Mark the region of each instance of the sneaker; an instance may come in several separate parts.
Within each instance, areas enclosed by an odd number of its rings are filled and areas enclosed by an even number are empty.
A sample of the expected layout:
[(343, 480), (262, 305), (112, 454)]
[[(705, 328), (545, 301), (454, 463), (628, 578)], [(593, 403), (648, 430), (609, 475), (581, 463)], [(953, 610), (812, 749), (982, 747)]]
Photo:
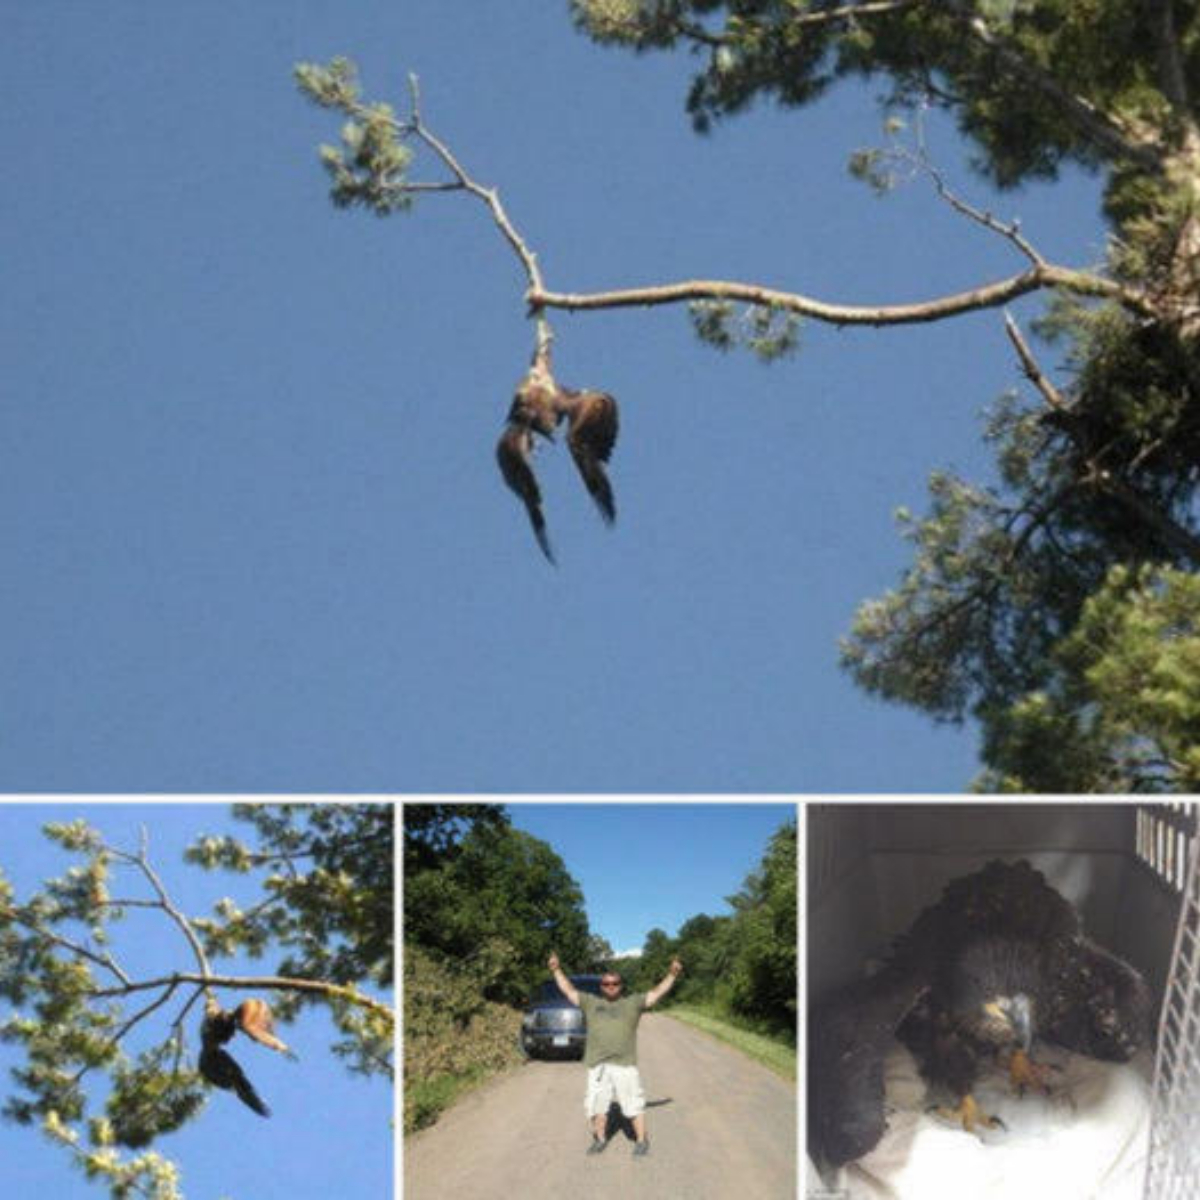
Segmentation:
[(632, 1153), (634, 1157), (643, 1157), (647, 1155), (649, 1151), (649, 1140), (636, 1142)]
[(589, 1155), (595, 1155), (603, 1152), (606, 1147), (607, 1142), (599, 1138), (593, 1137), (592, 1143), (585, 1152)]

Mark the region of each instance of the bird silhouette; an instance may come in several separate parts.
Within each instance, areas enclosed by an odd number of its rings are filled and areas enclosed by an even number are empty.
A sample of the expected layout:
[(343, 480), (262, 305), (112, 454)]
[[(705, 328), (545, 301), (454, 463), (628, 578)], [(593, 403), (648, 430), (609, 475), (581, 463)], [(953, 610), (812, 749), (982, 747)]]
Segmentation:
[(549, 561), (555, 561), (547, 534), (540, 488), (532, 467), (536, 434), (553, 443), (555, 431), (561, 422), (567, 421), (567, 444), (580, 475), (606, 523), (613, 524), (616, 518), (615, 498), (605, 468), (616, 441), (619, 423), (618, 405), (611, 395), (600, 391), (566, 389), (557, 385), (545, 357), (538, 357), (517, 388), (497, 450), (497, 459), (505, 482), (524, 503), (539, 546)]
[(201, 1053), (199, 1059), (199, 1072), (212, 1086), (233, 1091), (250, 1108), (263, 1117), (270, 1117), (270, 1109), (258, 1094), (238, 1063), (223, 1047), (240, 1031), (259, 1043), (295, 1059), (294, 1053), (274, 1034), (272, 1013), (268, 1005), (260, 999), (247, 999), (232, 1010), (223, 1010), (213, 996), (206, 998), (205, 1016), (201, 1028)]

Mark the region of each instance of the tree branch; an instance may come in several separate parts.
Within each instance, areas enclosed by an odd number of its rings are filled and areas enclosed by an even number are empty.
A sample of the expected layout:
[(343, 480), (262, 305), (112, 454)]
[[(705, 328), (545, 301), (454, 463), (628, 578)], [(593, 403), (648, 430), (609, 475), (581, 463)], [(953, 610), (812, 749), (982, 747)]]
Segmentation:
[(1004, 316), (1006, 332), (1018, 355), (1025, 375), (1035, 386), (1052, 409), (1062, 412), (1070, 410), (1070, 405), (1041, 369), (1013, 318), (1006, 312)]
[[(841, 21), (851, 21), (866, 17), (888, 15), (928, 3), (928, 0), (864, 0), (860, 3), (851, 3), (795, 14), (787, 19), (787, 24), (802, 27), (812, 27), (828, 25)], [(700, 25), (675, 17), (672, 22), (679, 36), (706, 46), (715, 48), (729, 44), (736, 39), (727, 34), (714, 33)]]
[(106, 998), (125, 995), (160, 987), (173, 987), (183, 984), (195, 984), (205, 989), (213, 988), (295, 991), (326, 996), (393, 1018), (393, 1011), (388, 1005), (362, 994), (352, 987), (319, 980), (279, 977), (217, 975), (188, 972), (176, 972), (159, 978), (131, 983), (120, 987), (94, 990), (88, 993), (92, 998)]
[(115, 1032), (110, 1040), (116, 1044), (126, 1033), (145, 1017), (168, 1001), (179, 985), (177, 981), (171, 981), (166, 986), (162, 994), (140, 1010)]
[(125, 985), (129, 984), (130, 978), (113, 959), (109, 953), (100, 954), (59, 934), (52, 932), (35, 922), (23, 916), (20, 909), (11, 909), (11, 915), (13, 920), (45, 940), (89, 961), (107, 970)]
[(1059, 107), (1090, 140), (1116, 158), (1130, 160), (1150, 169), (1157, 169), (1161, 164), (1161, 153), (1159, 148), (1137, 136), (1135, 132), (1119, 123), (1085, 99), (1068, 91), (1048, 72), (1032, 61), (1016, 46), (989, 28), (985, 19), (974, 11), (974, 5), (957, 0), (948, 6), (948, 11), (972, 37), (994, 54), (1002, 65), (1018, 75)]
[(999, 220), (991, 213), (974, 206), (957, 195), (946, 182), (943, 174), (931, 161), (925, 149), (922, 131), (920, 131), (921, 142), (916, 162), (917, 166), (930, 177), (939, 196), (956, 212), (1006, 239), (1036, 268), (1050, 267), (1049, 262), (1029, 241), (1021, 232), (1019, 221), (1015, 219), (1007, 223)]
[[(1093, 461), (1082, 480), (1084, 484), (1113, 498), (1161, 536), (1163, 540), (1196, 565), (1200, 565), (1200, 539), (1148, 501), (1131, 485)], [(1005, 317), (1006, 331), (1020, 358), (1024, 374), (1035, 386), (1052, 409), (1058, 412), (1070, 412), (1071, 405), (1040, 368), (1014, 320), (1006, 312)]]
[[(482, 186), (469, 173), (452, 150), (424, 124), (417, 76), (410, 75), (412, 113), (405, 123), (354, 98), (321, 101), (340, 108), (360, 122), (387, 120), (399, 138), (416, 138), (428, 148), (454, 177), (453, 184), (396, 185), (435, 191), (465, 191), (487, 206), (494, 224), (517, 257), (529, 283), (525, 297), (536, 328), (534, 361), (548, 365), (554, 335), (544, 311), (553, 308), (577, 311), (630, 307), (646, 307), (702, 301), (740, 302), (840, 326), (855, 325), (882, 326), (933, 322), (1006, 304), (1019, 297), (1042, 289), (1061, 289), (1077, 295), (1114, 301), (1133, 313), (1155, 320), (1159, 315), (1155, 300), (1142, 290), (1087, 271), (1076, 270), (1049, 263), (1021, 233), (1017, 222), (1006, 224), (956, 196), (926, 158), (921, 165), (931, 176), (940, 195), (957, 211), (1009, 240), (1029, 262), (1029, 269), (1001, 280), (925, 301), (887, 305), (845, 305), (751, 283), (717, 280), (698, 280), (589, 293), (560, 292), (547, 287), (536, 256), (505, 210), (497, 189)], [(877, 6), (850, 6), (861, 12), (893, 11), (908, 5), (901, 2)], [(847, 9), (827, 9), (821, 19), (850, 15)]]
[[(497, 227), (516, 255), (526, 273), (531, 291), (544, 291), (544, 282), (536, 256), (530, 249), (513, 224), (500, 200), (497, 188), (485, 188), (473, 179), (449, 148), (424, 125), (420, 110), (419, 80), (415, 74), (410, 74), (409, 78), (412, 103), (412, 113), (408, 125), (401, 128), (414, 134), (431, 149), (455, 177), (457, 185), (484, 203), (488, 208)], [(536, 320), (536, 358), (548, 358), (554, 334), (545, 317), (538, 313)]]
[(1153, 316), (1154, 304), (1140, 291), (1097, 275), (1048, 264), (1038, 264), (1019, 274), (979, 287), (922, 302), (877, 306), (858, 306), (829, 303), (812, 297), (740, 282), (713, 280), (698, 280), (594, 293), (564, 293), (531, 288), (525, 297), (533, 310), (546, 307), (577, 311), (631, 307), (649, 307), (695, 301), (734, 301), (775, 308), (837, 326), (856, 325), (880, 326), (933, 322), (970, 312), (1001, 306), (1021, 296), (1043, 289), (1058, 288), (1081, 295), (1114, 300), (1140, 315)]
[(116, 857), (137, 866), (149, 882), (159, 898), (160, 906), (183, 933), (191, 948), (199, 966), (201, 974), (206, 976), (212, 972), (204, 949), (187, 919), (172, 903), (160, 879), (149, 863), (147, 853), (148, 836), (144, 826), (141, 835), (141, 842), (138, 853), (134, 855), (124, 851), (113, 850), (109, 851)]
[[(1085, 99), (1065, 89), (1053, 75), (1028, 58), (1020, 48), (989, 27), (985, 18), (977, 13), (975, 4), (957, 0), (941, 5), (925, 0), (868, 0), (864, 3), (843, 5), (796, 14), (785, 19), (788, 25), (800, 27), (828, 25), (839, 21), (890, 15), (907, 9), (925, 6), (935, 12), (940, 8), (961, 25), (973, 39), (983, 45), (1006, 68), (1034, 87), (1063, 111), (1087, 138), (1116, 158), (1133, 160), (1145, 167), (1157, 168), (1161, 162), (1158, 148), (1137, 136), (1136, 130), (1126, 127)], [(711, 47), (718, 47), (736, 40), (728, 36), (712, 34), (702, 28), (676, 21), (678, 35)], [(1171, 0), (1160, 0), (1169, 9)]]

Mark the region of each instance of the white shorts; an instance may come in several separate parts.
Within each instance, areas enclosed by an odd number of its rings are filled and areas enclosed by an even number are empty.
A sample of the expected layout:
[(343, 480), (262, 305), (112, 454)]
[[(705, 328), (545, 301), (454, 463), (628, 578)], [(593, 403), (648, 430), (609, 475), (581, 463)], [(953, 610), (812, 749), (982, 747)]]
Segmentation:
[(645, 1108), (645, 1098), (637, 1066), (625, 1066), (603, 1063), (588, 1069), (587, 1088), (585, 1106), (588, 1117), (605, 1115), (614, 1099), (618, 1102), (624, 1115), (631, 1118), (643, 1113)]

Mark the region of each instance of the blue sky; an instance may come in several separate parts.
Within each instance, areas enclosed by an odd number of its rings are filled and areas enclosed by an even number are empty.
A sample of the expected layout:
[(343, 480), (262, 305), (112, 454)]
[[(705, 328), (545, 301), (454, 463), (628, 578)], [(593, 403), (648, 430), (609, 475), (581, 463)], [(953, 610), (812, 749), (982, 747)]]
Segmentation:
[[(300, 1057), (296, 1063), (246, 1042), (233, 1053), (273, 1112), (270, 1120), (259, 1119), (230, 1094), (214, 1092), (203, 1112), (178, 1132), (156, 1141), (154, 1148), (181, 1164), (183, 1192), (194, 1200), (286, 1196), (294, 1199), (391, 1195), (392, 1178), (392, 1087), (383, 1079), (351, 1077), (328, 1049), (335, 1032), (322, 1012), (313, 1009), (279, 1032)], [(245, 902), (255, 895), (251, 877), (207, 872), (181, 863), (182, 849), (202, 833), (235, 832), (245, 837), (250, 827), (229, 818), (227, 804), (0, 804), (0, 866), (22, 901), (47, 878), (60, 875), (77, 860), (40, 834), (43, 823), (85, 817), (119, 848), (136, 849), (142, 826), (147, 830), (149, 855), (174, 901), (188, 915), (203, 915), (223, 895)], [(37, 1132), (0, 1121), (0, 1194), (13, 1197), (52, 1196), (70, 1200), (106, 1194), (69, 1167), (67, 1157)], [(191, 965), (190, 954), (174, 926), (136, 911), (114, 937), (115, 956), (134, 971), (162, 973)], [(0, 1046), (0, 1093), (8, 1095), (8, 1071), (18, 1060), (9, 1047)], [(242, 963), (248, 973), (272, 974), (273, 961)], [(124, 886), (123, 895), (143, 895), (132, 875), (120, 874)], [(166, 1017), (152, 1031), (155, 1042), (166, 1034)], [(199, 1017), (188, 1034), (196, 1048)]]
[[(848, 303), (917, 300), (1008, 274), (1019, 266), (1005, 243), (952, 215), (919, 185), (881, 202), (846, 175), (848, 153), (881, 137), (870, 89), (853, 84), (811, 111), (786, 114), (763, 106), (698, 138), (682, 112), (688, 56), (633, 56), (597, 47), (572, 30), (565, 1), (198, 4), (194, 3), (4, 4), (2, 150), (13, 180), (0, 196), (0, 428), (0, 630), (0, 791), (548, 792), (957, 791), (976, 773), (975, 735), (870, 700), (838, 670), (836, 645), (858, 602), (892, 585), (907, 558), (891, 519), (899, 504), (920, 510), (931, 468), (984, 472), (979, 410), (1019, 377), (996, 312), (938, 327), (870, 332), (806, 327), (800, 356), (772, 367), (698, 344), (682, 309), (557, 316), (556, 368), (563, 384), (606, 388), (622, 402), (622, 434), (611, 466), (620, 521), (603, 529), (561, 448), (539, 461), (559, 569), (549, 569), (495, 467), (493, 447), (532, 344), (516, 260), (464, 196), (439, 196), (388, 222), (331, 208), (315, 146), (336, 139), (339, 121), (301, 100), (290, 79), (296, 60), (355, 57), (369, 93), (403, 104), (406, 71), (421, 74), (425, 119), (484, 183), (496, 186), (555, 289), (587, 290), (705, 276), (747, 279)], [(1094, 262), (1102, 243), (1094, 185), (1079, 177), (998, 200), (969, 175), (956, 137), (935, 122), (929, 143), (952, 181), (1069, 264)]]
[(724, 898), (739, 891), (747, 875), (759, 865), (771, 835), (797, 813), (795, 805), (772, 803), (515, 803), (507, 806), (513, 825), (549, 843), (582, 889), (591, 932), (605, 938), (616, 952), (641, 948), (647, 933), (657, 927), (674, 936), (683, 922), (697, 914), (726, 915), (730, 910)]

